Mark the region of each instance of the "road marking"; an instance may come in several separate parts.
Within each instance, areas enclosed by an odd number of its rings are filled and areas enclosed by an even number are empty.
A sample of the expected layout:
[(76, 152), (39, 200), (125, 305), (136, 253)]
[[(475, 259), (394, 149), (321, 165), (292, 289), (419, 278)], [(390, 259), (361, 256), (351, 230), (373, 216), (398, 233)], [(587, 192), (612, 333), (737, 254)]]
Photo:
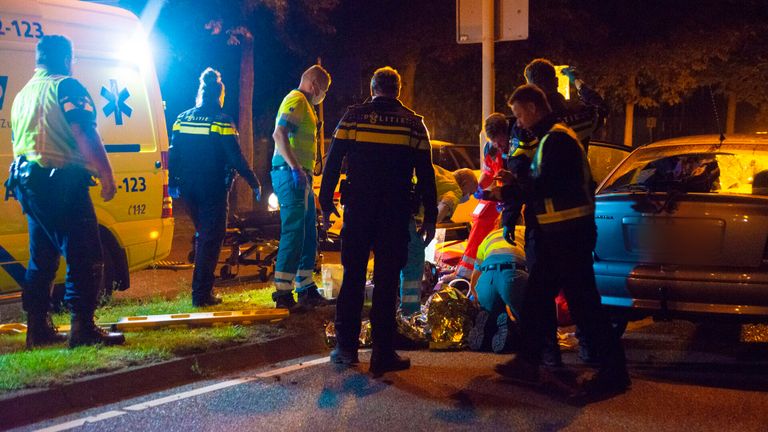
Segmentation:
[(255, 378), (245, 378), (241, 379), (235, 379), (226, 381), (212, 385), (166, 397), (125, 407), (122, 409), (129, 411), (138, 411), (172, 402), (181, 400), (215, 391), (226, 388), (246, 383), (253, 380)]
[(83, 426), (88, 423), (95, 423), (104, 420), (120, 416), (127, 413), (123, 411), (113, 410), (95, 416), (91, 416), (84, 418), (37, 430), (37, 432), (54, 432), (63, 431)]
[(253, 381), (260, 378), (265, 378), (287, 373), (330, 362), (330, 356), (316, 359), (291, 365), (281, 368), (257, 374), (251, 377), (241, 378), (229, 380), (192, 390), (161, 398), (128, 406), (118, 410), (109, 411), (95, 416), (91, 416), (37, 430), (36, 432), (54, 432), (63, 431), (83, 426), (87, 423), (94, 423), (123, 415), (129, 412), (135, 412), (169, 403), (186, 399), (219, 390), (239, 385)]
[(149, 408), (197, 396), (222, 389), (242, 384), (253, 381), (259, 378), (264, 378), (286, 373), (329, 362), (330, 357), (325, 357), (292, 365), (258, 374), (252, 377), (234, 379), (189, 391), (166, 397), (125, 407), (123, 409), (129, 411), (140, 411)]

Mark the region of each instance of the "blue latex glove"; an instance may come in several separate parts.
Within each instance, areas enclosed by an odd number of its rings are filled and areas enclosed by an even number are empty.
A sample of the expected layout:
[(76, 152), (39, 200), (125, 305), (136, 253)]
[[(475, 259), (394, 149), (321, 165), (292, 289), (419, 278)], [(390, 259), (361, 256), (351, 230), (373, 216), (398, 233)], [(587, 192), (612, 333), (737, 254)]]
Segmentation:
[(511, 245), (516, 245), (515, 238), (515, 228), (514, 226), (510, 227), (504, 226), (503, 229), (503, 235), (505, 240)]
[(168, 187), (168, 192), (170, 197), (174, 199), (179, 199), (180, 195), (180, 187), (176, 186), (172, 187)]
[(567, 77), (568, 77), (569, 80), (571, 84), (574, 84), (576, 79), (575, 72), (575, 70), (571, 67), (566, 67), (561, 70), (561, 74)]
[(306, 188), (308, 180), (305, 172), (301, 169), (292, 169), (291, 172), (293, 180), (294, 188), (298, 189), (302, 189)]
[(483, 193), (483, 188), (480, 186), (478, 186), (476, 191), (473, 194), (474, 197), (479, 200), (482, 199)]
[(256, 202), (260, 202), (261, 200), (262, 194), (262, 190), (261, 185), (258, 185), (257, 187), (253, 189), (253, 195), (254, 199)]

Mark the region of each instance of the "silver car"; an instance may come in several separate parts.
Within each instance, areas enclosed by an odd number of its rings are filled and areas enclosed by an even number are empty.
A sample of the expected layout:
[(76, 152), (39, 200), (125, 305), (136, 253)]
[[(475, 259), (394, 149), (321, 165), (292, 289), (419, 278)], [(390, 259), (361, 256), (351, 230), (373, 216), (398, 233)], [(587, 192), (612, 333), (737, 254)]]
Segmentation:
[(746, 321), (768, 322), (768, 253), (766, 242), (768, 238), (768, 136), (730, 135), (721, 143), (717, 135), (676, 138), (658, 142), (638, 148), (613, 170), (598, 188), (596, 200), (596, 221), (598, 233), (594, 269), (603, 304), (616, 310), (638, 314), (698, 318), (726, 317)]

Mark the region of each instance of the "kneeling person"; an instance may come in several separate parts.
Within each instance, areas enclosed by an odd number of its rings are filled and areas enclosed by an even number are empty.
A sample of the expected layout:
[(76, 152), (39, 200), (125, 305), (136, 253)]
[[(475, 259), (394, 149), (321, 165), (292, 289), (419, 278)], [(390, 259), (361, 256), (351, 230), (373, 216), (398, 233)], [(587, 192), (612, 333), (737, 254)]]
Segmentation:
[(511, 245), (505, 238), (503, 229), (497, 229), (489, 234), (479, 246), (474, 270), (471, 279), (470, 295), (481, 308), (469, 337), (470, 350), (484, 350), (490, 348), (495, 352), (506, 352), (509, 332), (507, 310), (518, 320), (528, 277), (524, 264), (525, 254), (520, 242)]

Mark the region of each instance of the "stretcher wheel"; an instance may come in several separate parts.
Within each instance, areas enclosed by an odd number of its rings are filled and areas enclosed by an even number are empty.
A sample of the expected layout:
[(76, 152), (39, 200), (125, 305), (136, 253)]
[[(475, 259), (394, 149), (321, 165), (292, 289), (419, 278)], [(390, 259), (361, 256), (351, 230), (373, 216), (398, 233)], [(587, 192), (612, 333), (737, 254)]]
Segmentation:
[(265, 267), (261, 267), (259, 271), (259, 280), (262, 282), (267, 282), (269, 279), (268, 269)]
[(220, 271), (220, 275), (221, 279), (228, 280), (226, 279), (231, 279), (235, 276), (233, 275), (231, 266), (228, 264), (226, 264), (221, 267)]

